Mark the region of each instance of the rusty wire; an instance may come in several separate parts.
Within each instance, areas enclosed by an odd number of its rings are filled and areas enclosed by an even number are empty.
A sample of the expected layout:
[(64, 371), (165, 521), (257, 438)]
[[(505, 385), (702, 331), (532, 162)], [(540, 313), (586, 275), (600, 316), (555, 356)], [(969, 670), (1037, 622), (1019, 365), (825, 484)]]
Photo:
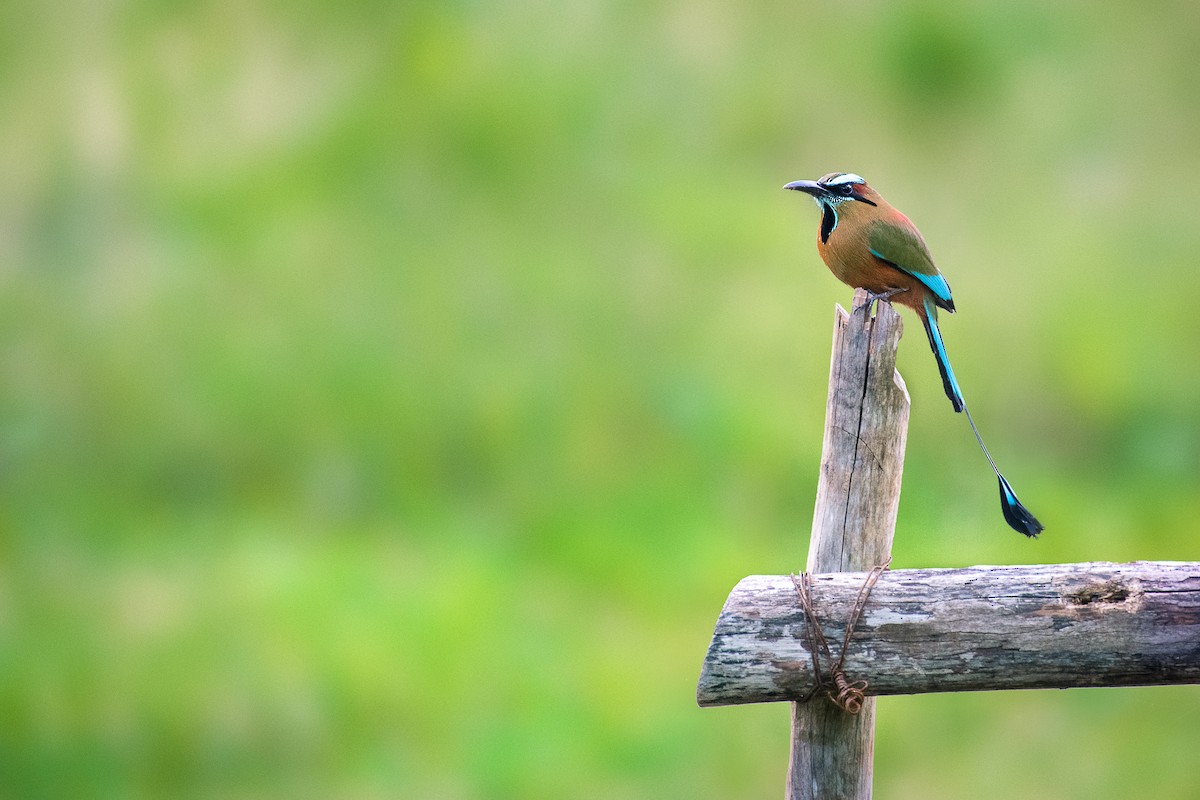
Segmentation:
[[(835, 660), (815, 613), (811, 596), (812, 578), (810, 573), (802, 572), (798, 578), (794, 573), (790, 575), (804, 610), (806, 646), (811, 655), (813, 665), (814, 681), (813, 687), (799, 702), (807, 702), (820, 691), (824, 691), (827, 697), (834, 703), (850, 714), (858, 714), (862, 709), (868, 684), (866, 680), (850, 681), (846, 676), (843, 668), (850, 641), (872, 590), (882, 574), (890, 565), (890, 556), (885, 562), (873, 568), (865, 579), (848, 620), (840, 652)], [(820, 661), (822, 655), (831, 666), (827, 674), (822, 671)]]

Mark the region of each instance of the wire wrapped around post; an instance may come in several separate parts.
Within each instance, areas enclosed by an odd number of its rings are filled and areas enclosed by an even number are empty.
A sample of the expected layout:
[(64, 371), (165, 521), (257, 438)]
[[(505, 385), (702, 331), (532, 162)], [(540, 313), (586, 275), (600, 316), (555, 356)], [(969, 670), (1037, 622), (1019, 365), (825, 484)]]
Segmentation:
[[(806, 645), (811, 655), (813, 665), (814, 685), (800, 702), (807, 702), (820, 691), (824, 691), (830, 700), (850, 714), (861, 713), (868, 683), (865, 679), (851, 682), (845, 676), (844, 663), (852, 637), (873, 588), (881, 575), (890, 565), (890, 556), (886, 562), (873, 568), (864, 582), (847, 623), (841, 649), (835, 661), (832, 655), (828, 643), (815, 612), (811, 596), (812, 582), (810, 573), (804, 572), (798, 577), (794, 574), (790, 575), (805, 614), (805, 631)], [(820, 660), (822, 652), (831, 666), (827, 674), (821, 670)]]

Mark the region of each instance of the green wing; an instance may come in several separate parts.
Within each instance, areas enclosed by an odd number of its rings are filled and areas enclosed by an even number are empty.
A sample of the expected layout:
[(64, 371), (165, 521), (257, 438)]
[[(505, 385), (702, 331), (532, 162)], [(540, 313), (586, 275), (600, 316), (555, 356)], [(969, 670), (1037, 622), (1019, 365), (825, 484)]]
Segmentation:
[(920, 280), (933, 294), (940, 305), (952, 311), (953, 302), (949, 286), (934, 264), (925, 242), (915, 228), (877, 219), (868, 230), (868, 245), (873, 256)]

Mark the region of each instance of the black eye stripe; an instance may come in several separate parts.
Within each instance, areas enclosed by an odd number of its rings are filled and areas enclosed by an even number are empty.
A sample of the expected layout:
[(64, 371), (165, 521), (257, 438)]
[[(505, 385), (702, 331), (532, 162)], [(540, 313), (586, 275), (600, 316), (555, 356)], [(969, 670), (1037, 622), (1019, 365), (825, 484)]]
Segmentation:
[[(859, 201), (872, 206), (877, 206), (876, 203), (856, 193), (854, 187), (866, 183), (860, 177), (845, 173), (832, 173), (821, 178), (818, 182), (829, 194), (851, 200)], [(837, 183), (838, 179), (846, 179)]]

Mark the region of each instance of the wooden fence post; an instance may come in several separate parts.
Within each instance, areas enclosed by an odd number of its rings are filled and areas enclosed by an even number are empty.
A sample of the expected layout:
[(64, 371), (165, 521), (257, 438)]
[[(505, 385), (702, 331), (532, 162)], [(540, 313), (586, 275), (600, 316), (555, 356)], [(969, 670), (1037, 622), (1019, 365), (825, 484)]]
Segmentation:
[[(896, 351), (903, 327), (900, 317), (888, 303), (879, 302), (873, 318), (862, 309), (848, 314), (839, 306), (836, 311), (821, 468), (806, 568), (810, 573), (863, 572), (885, 562), (890, 555), (899, 498), (909, 412), (909, 397), (902, 379), (895, 369)], [(851, 715), (820, 694), (805, 703), (792, 703), (791, 750), (787, 786), (788, 800), (865, 800), (871, 796), (875, 699), (867, 697), (859, 714)], [(859, 288), (854, 295), (854, 308), (866, 303), (866, 293)], [(820, 607), (819, 594), (813, 601)]]
[[(932, 692), (1200, 683), (1200, 562), (1086, 563), (869, 572), (889, 558), (898, 504), (909, 407), (907, 391), (893, 366), (902, 324), (894, 309), (884, 303), (872, 320), (863, 312), (837, 310), (821, 470), (807, 565), (811, 580), (797, 582), (794, 576), (747, 576), (733, 589), (717, 621), (696, 690), (700, 706), (779, 701), (792, 701), (792, 737), (787, 789), (788, 800), (864, 800), (871, 797), (875, 695)], [(867, 680), (860, 714), (852, 715), (815, 690), (830, 680), (830, 662), (824, 659), (818, 675), (812, 650), (825, 651), (810, 635), (812, 615), (827, 638), (846, 684)], [(865, 606), (861, 594), (867, 577), (878, 582)], [(865, 293), (857, 291), (854, 304), (865, 304)]]

